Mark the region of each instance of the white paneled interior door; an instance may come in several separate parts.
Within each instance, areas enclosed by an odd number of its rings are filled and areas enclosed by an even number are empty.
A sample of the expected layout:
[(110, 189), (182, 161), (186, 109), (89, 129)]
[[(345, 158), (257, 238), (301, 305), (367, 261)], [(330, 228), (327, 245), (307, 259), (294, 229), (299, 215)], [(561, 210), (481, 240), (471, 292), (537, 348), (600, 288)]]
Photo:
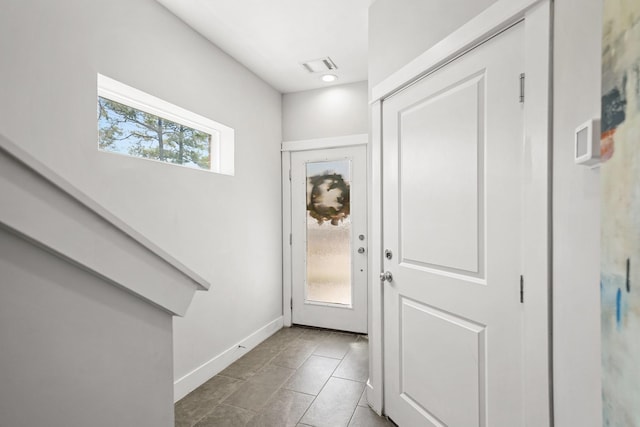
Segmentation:
[(519, 100), (520, 75), (524, 70), (524, 25), (519, 23), (383, 102), (382, 134), (383, 148), (383, 246), (388, 252), (383, 261), (383, 269), (390, 274), (384, 285), (385, 412), (400, 426), (459, 427), (523, 427), (523, 306), (520, 299), (520, 282), (522, 263), (523, 107)]
[(292, 280), (292, 323), (362, 333), (367, 333), (367, 256), (368, 252), (366, 198), (366, 145), (348, 147), (291, 152)]

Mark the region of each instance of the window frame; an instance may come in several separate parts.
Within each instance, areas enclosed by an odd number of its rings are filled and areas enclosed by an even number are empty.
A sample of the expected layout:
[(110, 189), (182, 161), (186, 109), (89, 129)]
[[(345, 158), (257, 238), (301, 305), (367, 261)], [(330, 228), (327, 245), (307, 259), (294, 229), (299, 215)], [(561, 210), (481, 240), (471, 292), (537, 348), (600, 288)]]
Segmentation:
[[(101, 97), (191, 128), (211, 135), (211, 158), (210, 169), (188, 167), (192, 169), (227, 175), (234, 175), (234, 153), (235, 133), (234, 129), (230, 127), (190, 111), (111, 78), (97, 73), (97, 98)], [(125, 154), (130, 157), (147, 160), (152, 160), (171, 165), (187, 166)], [(110, 152), (106, 150), (99, 149), (99, 151)]]

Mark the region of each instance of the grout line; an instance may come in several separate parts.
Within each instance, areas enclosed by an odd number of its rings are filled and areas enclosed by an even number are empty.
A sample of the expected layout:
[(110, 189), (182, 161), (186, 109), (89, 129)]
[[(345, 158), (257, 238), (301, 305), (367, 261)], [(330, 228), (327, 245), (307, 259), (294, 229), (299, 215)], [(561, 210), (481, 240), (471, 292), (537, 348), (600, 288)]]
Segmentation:
[[(320, 394), (320, 393), (324, 388), (324, 384), (320, 391), (313, 399), (309, 405), (301, 416), (297, 421), (296, 424), (299, 424), (309, 410), (313, 405), (317, 399), (317, 398)], [(326, 381), (325, 384), (326, 386)]]
[(195, 426), (197, 423), (201, 421), (208, 416), (213, 413), (216, 408), (222, 404), (219, 402), (213, 406), (210, 411), (209, 411), (204, 415), (198, 418), (193, 422), (191, 423), (191, 427)]
[(215, 377), (217, 376), (226, 378), (231, 379), (238, 381), (242, 381), (243, 382), (247, 380), (245, 379), (244, 379), (233, 377), (228, 375), (224, 375), (219, 373), (214, 376)]
[[(324, 389), (328, 382), (333, 376), (333, 374), (339, 365), (338, 363), (335, 368), (331, 371), (331, 373), (327, 379), (322, 386), (319, 392), (318, 393), (311, 402), (303, 414), (300, 418), (297, 423), (301, 423), (300, 422), (304, 417), (309, 410), (313, 405), (317, 399), (318, 397)], [(323, 356), (318, 356), (321, 357)]]
[[(276, 394), (281, 390), (287, 390), (283, 387), (287, 382), (294, 374), (298, 369), (286, 368), (284, 369), (290, 369), (294, 371), (269, 395), (259, 410), (255, 411), (244, 408), (239, 409), (244, 409), (249, 411), (254, 412), (254, 417), (259, 414), (263, 413), (267, 406), (267, 405)], [(261, 368), (261, 370), (265, 368), (269, 365), (280, 367), (280, 366), (271, 363), (275, 357), (270, 360), (270, 361)], [(236, 406), (228, 404), (230, 406)]]
[[(218, 376), (224, 377), (238, 382), (237, 387), (232, 391), (222, 398), (203, 416), (194, 421), (191, 425), (192, 427), (205, 418), (215, 412), (216, 409), (223, 405), (250, 412), (255, 417), (264, 412), (268, 404), (275, 395), (282, 390), (286, 390), (291, 392), (313, 397), (309, 405), (296, 423), (300, 423), (309, 410), (326, 387), (330, 379), (334, 378), (355, 383), (362, 384), (362, 382), (352, 379), (335, 376), (336, 372), (343, 362), (351, 353), (354, 349), (349, 349), (342, 358), (338, 358), (329, 356), (316, 354), (315, 352), (322, 343), (333, 337), (349, 334), (347, 333), (331, 331), (329, 335), (322, 337), (315, 343), (315, 347), (312, 351), (297, 368), (293, 368), (277, 365), (274, 360), (292, 346), (293, 343), (304, 336), (304, 331), (295, 336), (287, 337), (286, 344), (282, 345), (279, 351), (272, 356), (268, 361), (263, 364), (248, 378), (244, 379), (218, 374)], [(260, 410), (247, 409), (224, 402), (234, 393), (254, 376), (266, 369), (269, 365), (289, 369), (293, 371), (282, 384), (269, 395), (262, 406)], [(294, 390), (289, 389), (285, 386), (289, 380), (300, 371), (302, 367), (312, 356), (315, 357), (338, 361), (323, 384), (319, 392), (315, 395)], [(349, 420), (350, 423), (356, 411), (362, 395), (358, 399)], [(359, 342), (364, 339), (361, 334), (350, 334), (357, 337), (354, 342)], [(366, 383), (365, 388), (362, 393), (366, 392)], [(303, 329), (313, 329), (311, 328), (300, 328)], [(256, 349), (252, 349), (248, 354)]]
[[(299, 423), (300, 421), (312, 406), (326, 386), (330, 379), (333, 378), (333, 375), (341, 363), (338, 363), (334, 369), (331, 372), (329, 376), (325, 381), (323, 385), (318, 393), (305, 411), (304, 413), (298, 422)], [(324, 356), (316, 356), (319, 357), (327, 357), (325, 358), (336, 360), (336, 359)]]
[(338, 380), (343, 380), (360, 384), (364, 384), (366, 387), (366, 382), (361, 382), (359, 381), (346, 378), (343, 378), (331, 375), (333, 376), (330, 378), (340, 379)]
[(286, 387), (286, 384), (281, 387), (282, 390), (289, 391), (295, 393), (301, 394), (313, 397), (314, 397), (318, 396), (310, 393), (307, 393), (300, 391), (292, 389)]
[(343, 359), (344, 358), (339, 358), (323, 355), (313, 353), (314, 356), (323, 357), (335, 360), (339, 360), (342, 361)]
[(255, 411), (251, 409), (243, 408), (239, 406), (234, 405), (227, 403), (221, 403), (215, 406), (217, 407), (222, 406), (222, 405), (231, 407), (245, 411), (247, 411), (253, 413), (254, 416), (258, 414), (261, 411)]
[(348, 422), (347, 421), (347, 426), (349, 426), (350, 425), (353, 418), (358, 407), (358, 404), (356, 403), (355, 407)]
[(360, 381), (352, 378), (348, 378), (335, 375), (332, 375), (332, 378), (343, 379), (341, 380), (346, 380), (359, 383), (361, 384), (365, 384), (366, 386), (366, 380), (364, 381)]
[[(222, 396), (222, 397), (218, 399), (206, 413), (192, 422), (190, 423), (191, 427), (192, 427), (199, 422), (214, 412), (216, 408), (223, 404), (223, 402), (233, 394), (240, 386), (246, 382), (246, 380), (242, 380), (235, 378), (223, 376), (223, 377), (231, 379), (236, 381), (239, 383), (238, 386)], [(181, 401), (183, 400), (196, 391), (202, 387), (202, 385), (190, 393), (186, 396)], [(175, 421), (175, 408), (178, 402), (174, 405), (174, 423)], [(232, 406), (231, 404), (227, 406)], [(244, 409), (243, 407), (239, 409)]]

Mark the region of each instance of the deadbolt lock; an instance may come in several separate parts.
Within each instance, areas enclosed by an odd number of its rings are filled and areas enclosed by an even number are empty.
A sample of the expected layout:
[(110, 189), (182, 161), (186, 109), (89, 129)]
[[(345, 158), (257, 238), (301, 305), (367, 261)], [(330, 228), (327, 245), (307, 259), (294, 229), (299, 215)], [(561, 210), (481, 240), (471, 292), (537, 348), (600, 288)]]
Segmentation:
[(386, 249), (384, 253), (385, 257), (387, 260), (391, 260), (393, 256), (392, 251), (388, 249)]

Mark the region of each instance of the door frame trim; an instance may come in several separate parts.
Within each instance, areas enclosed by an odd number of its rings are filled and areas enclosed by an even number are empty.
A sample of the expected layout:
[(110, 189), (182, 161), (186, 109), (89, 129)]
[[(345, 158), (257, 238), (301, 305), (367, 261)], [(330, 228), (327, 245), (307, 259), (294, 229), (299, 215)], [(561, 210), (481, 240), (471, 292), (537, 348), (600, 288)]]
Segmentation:
[(283, 300), (282, 306), (284, 326), (289, 328), (292, 324), (292, 311), (290, 307), (292, 296), (292, 254), (290, 240), (292, 228), (291, 183), (290, 179), (291, 159), (291, 153), (299, 151), (318, 150), (363, 145), (369, 145), (369, 134), (355, 134), (343, 136), (289, 141), (283, 141), (281, 145), (281, 172), (282, 194), (282, 252), (283, 256), (282, 263), (283, 286), (282, 290)]
[(524, 310), (524, 329), (525, 339), (523, 353), (525, 391), (524, 398), (524, 424), (545, 427), (553, 426), (553, 371), (551, 299), (551, 204), (552, 82), (552, 0), (498, 0), (497, 2), (374, 87), (370, 101), (372, 139), (369, 152), (370, 202), (369, 231), (371, 247), (369, 255), (369, 380), (367, 384), (367, 401), (379, 415), (384, 411), (383, 304), (383, 288), (378, 276), (382, 269), (382, 109), (385, 99), (413, 84), (520, 21), (524, 21), (525, 35), (524, 47), (526, 79), (525, 83), (526, 101), (524, 105), (525, 179), (523, 186), (523, 274), (527, 283)]

